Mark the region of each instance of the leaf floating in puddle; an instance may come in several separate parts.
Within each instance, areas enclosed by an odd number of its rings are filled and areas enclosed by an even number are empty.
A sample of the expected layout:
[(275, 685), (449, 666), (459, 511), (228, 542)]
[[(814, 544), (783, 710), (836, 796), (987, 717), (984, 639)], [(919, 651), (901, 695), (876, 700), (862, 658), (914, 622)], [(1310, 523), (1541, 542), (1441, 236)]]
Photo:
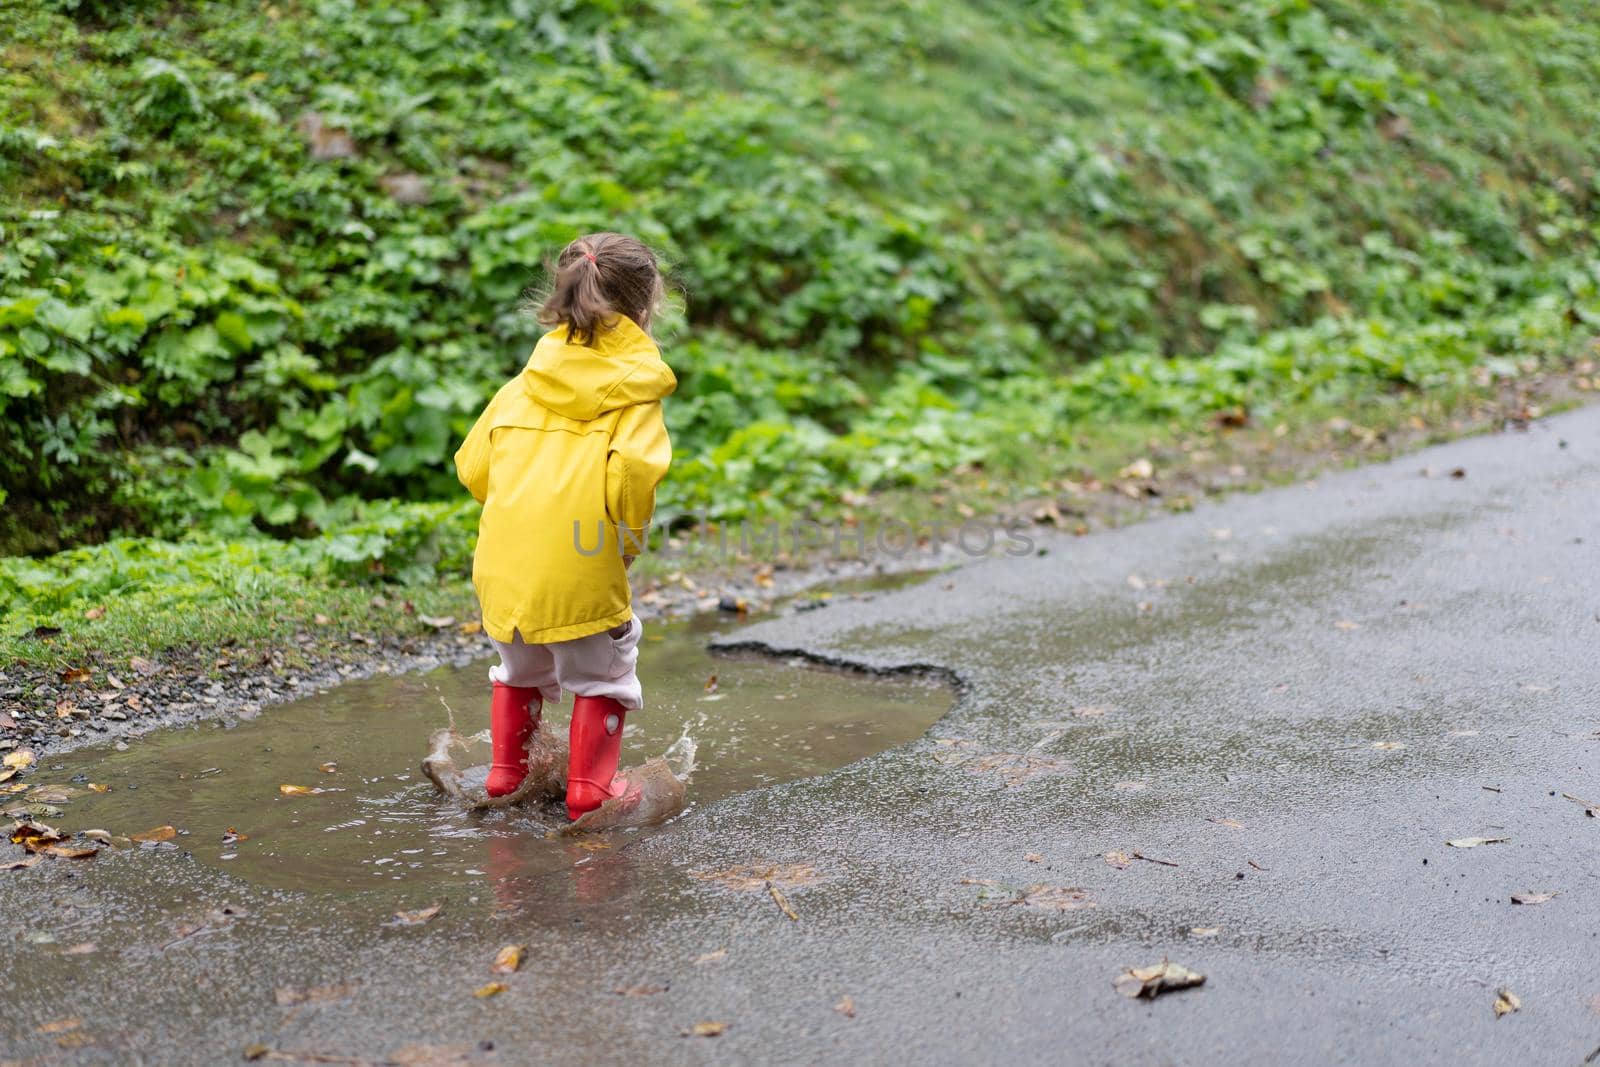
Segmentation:
[(690, 1028), (681, 1032), (683, 1036), (708, 1037), (718, 1037), (728, 1029), (730, 1024), (718, 1021), (703, 1021), (696, 1023)]
[(152, 842), (162, 842), (170, 840), (177, 835), (176, 828), (170, 824), (156, 827), (146, 831), (129, 835), (132, 841), (141, 843)]
[(97, 854), (98, 846), (77, 847), (58, 844), (46, 846), (44, 852), (50, 855), (62, 858), (73, 859), (89, 858)]
[(1496, 1019), (1497, 1018), (1519, 1011), (1521, 1007), (1521, 1002), (1519, 997), (1507, 988), (1497, 990), (1493, 1008)]
[(715, 673), (709, 676), (704, 684), (703, 691), (708, 694), (715, 693), (718, 691), (718, 677)]
[(436, 903), (422, 909), (397, 911), (394, 913), (395, 925), (421, 925), (433, 919), (441, 911), (441, 904)]
[(225, 831), (222, 837), (222, 844), (233, 844), (238, 842), (245, 841), (249, 839), (247, 834), (241, 833), (234, 828), (230, 826)]
[(12, 825), (10, 832), (10, 839), (13, 843), (20, 844), (29, 852), (38, 852), (50, 845), (60, 841), (63, 836), (58, 830), (43, 824), (22, 820)]
[(524, 958), (525, 946), (516, 944), (510, 944), (502, 947), (496, 954), (490, 966), (491, 973), (506, 975), (515, 974), (520, 968)]
[(711, 882), (735, 890), (761, 890), (772, 884), (795, 886), (814, 884), (820, 880), (820, 874), (815, 867), (809, 864), (747, 864), (714, 871), (689, 871), (689, 877), (699, 880)]
[(479, 999), (483, 999), (495, 996), (508, 990), (509, 986), (502, 982), (496, 981), (485, 984), (474, 991), (473, 995)]
[(1535, 905), (1547, 902), (1555, 898), (1559, 892), (1553, 891), (1549, 892), (1525, 892), (1513, 893), (1510, 899), (1513, 904), (1522, 905)]
[(88, 783), (87, 788), (92, 792), (98, 794), (108, 793), (111, 787), (107, 784), (95, 783)]
[(1509, 837), (1468, 837), (1448, 840), (1446, 844), (1451, 847), (1466, 849), (1484, 845), (1509, 842)]
[(336, 761), (330, 761), (319, 764), (319, 770), (323, 773), (331, 774), (336, 773), (338, 765)]
[(1128, 998), (1153, 998), (1166, 992), (1202, 985), (1206, 979), (1204, 975), (1164, 959), (1160, 963), (1145, 968), (1130, 968), (1113, 980), (1114, 989)]
[(291, 784), (281, 784), (279, 787), (280, 794), (287, 796), (301, 796), (321, 793), (324, 791), (319, 787), (309, 787), (301, 785)]
[(1095, 902), (1084, 888), (1041, 884), (1036, 884), (1025, 888), (1015, 902), (1026, 907), (1052, 911), (1068, 911), (1096, 907)]

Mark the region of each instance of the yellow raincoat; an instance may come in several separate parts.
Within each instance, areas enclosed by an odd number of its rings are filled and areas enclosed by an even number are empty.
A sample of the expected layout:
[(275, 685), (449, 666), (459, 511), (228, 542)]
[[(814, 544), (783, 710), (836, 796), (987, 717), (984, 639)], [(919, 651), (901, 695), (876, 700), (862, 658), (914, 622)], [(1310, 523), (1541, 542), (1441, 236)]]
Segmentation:
[(567, 343), (564, 324), (541, 338), (524, 370), (497, 392), (454, 457), (459, 479), (483, 506), (473, 572), (485, 631), (498, 641), (511, 642), (516, 632), (530, 645), (573, 640), (613, 628), (632, 618), (631, 593), (622, 556), (637, 554), (653, 515), (655, 490), (670, 464), (671, 449), (660, 402), (676, 388), (676, 379), (651, 338), (630, 319), (620, 316), (615, 325), (598, 333), (592, 346)]

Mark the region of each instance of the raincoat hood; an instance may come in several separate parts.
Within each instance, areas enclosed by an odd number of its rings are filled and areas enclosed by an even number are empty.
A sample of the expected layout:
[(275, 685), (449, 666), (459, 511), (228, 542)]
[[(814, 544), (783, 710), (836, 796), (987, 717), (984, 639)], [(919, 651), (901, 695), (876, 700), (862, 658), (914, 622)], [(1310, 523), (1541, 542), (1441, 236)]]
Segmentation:
[(588, 423), (607, 412), (635, 405), (658, 401), (674, 392), (677, 382), (653, 339), (632, 320), (620, 315), (614, 324), (597, 332), (591, 346), (567, 342), (567, 326), (561, 324), (540, 339), (520, 377), (528, 396), (542, 406), (564, 417)]

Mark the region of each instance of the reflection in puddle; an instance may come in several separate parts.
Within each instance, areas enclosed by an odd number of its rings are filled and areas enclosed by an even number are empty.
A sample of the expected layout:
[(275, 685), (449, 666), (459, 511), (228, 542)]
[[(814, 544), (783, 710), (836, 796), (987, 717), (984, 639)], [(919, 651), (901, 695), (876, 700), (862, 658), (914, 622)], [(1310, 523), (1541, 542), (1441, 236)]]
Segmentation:
[[(602, 892), (606, 853), (622, 844), (630, 830), (577, 841), (546, 836), (567, 823), (561, 806), (470, 813), (440, 797), (418, 768), (431, 732), (447, 724), (447, 703), (463, 736), (487, 726), (487, 663), (417, 675), (366, 679), (268, 712), (231, 730), (212, 723), (151, 735), (122, 753), (88, 749), (57, 760), (63, 769), (39, 775), (36, 786), (76, 780), (53, 823), (65, 832), (99, 827), (121, 836), (169, 823), (181, 831), (171, 844), (254, 883), (293, 889), (334, 889), (451, 883), (488, 876), (492, 882), (541, 878), (559, 872), (584, 894)], [(918, 737), (950, 706), (949, 692), (933, 683), (911, 680), (886, 681), (764, 659), (711, 657), (701, 645), (715, 619), (651, 626), (640, 652), (648, 707), (627, 722), (622, 763), (637, 764), (688, 737), (697, 749), (688, 810), (729, 795), (821, 773)], [(463, 767), (489, 761), (486, 736), (455, 755)], [(547, 712), (541, 729), (565, 731), (571, 698)], [(108, 793), (88, 791), (85, 781), (110, 786)]]

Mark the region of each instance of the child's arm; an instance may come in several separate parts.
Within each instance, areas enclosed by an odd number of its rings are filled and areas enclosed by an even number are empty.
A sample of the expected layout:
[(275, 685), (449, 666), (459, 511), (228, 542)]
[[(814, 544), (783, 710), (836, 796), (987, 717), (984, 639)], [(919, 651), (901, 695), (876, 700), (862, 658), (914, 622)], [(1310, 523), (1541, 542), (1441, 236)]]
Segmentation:
[(490, 453), (491, 415), (494, 405), (492, 401), (489, 406), (481, 415), (456, 453), (454, 459), (459, 481), (481, 505), (485, 501), (488, 485)]
[(608, 518), (617, 525), (622, 551), (627, 555), (636, 555), (642, 545), (654, 511), (655, 491), (670, 465), (671, 445), (664, 422), (661, 402), (629, 406), (622, 410), (607, 458), (606, 495)]

